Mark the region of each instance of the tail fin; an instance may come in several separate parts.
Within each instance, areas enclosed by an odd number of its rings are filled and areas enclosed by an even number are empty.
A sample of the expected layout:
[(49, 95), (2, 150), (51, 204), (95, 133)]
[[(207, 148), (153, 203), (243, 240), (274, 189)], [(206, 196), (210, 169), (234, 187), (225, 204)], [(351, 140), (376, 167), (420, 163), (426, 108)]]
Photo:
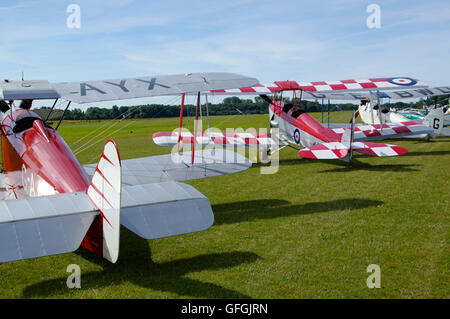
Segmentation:
[(431, 109), (426, 117), (425, 117), (423, 123), (434, 129), (434, 133), (436, 136), (441, 134), (442, 130), (444, 126), (444, 112), (442, 108), (439, 108), (435, 109)]
[(120, 227), (121, 190), (121, 163), (118, 151), (114, 141), (109, 140), (106, 144), (95, 171), (90, 184), (87, 190), (87, 194), (93, 203), (101, 213), (101, 221), (103, 237), (103, 242), (102, 249), (103, 257), (113, 263), (117, 261), (119, 253)]

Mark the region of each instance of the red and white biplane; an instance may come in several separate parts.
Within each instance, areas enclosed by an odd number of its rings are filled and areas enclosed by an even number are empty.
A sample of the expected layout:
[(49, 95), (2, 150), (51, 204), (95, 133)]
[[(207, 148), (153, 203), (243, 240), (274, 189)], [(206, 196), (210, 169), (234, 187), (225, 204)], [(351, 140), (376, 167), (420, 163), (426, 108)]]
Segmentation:
[[(371, 156), (381, 157), (402, 155), (408, 151), (404, 148), (394, 145), (371, 142), (374, 140), (421, 134), (433, 134), (433, 129), (423, 123), (412, 121), (397, 123), (386, 123), (382, 125), (355, 125), (353, 120), (351, 125), (329, 128), (324, 126), (303, 110), (301, 106), (301, 99), (309, 99), (330, 98), (334, 95), (351, 94), (357, 95), (372, 90), (390, 90), (402, 88), (426, 88), (423, 82), (406, 77), (402, 78), (379, 78), (360, 80), (326, 81), (316, 82), (278, 81), (271, 85), (258, 85), (246, 88), (215, 90), (208, 93), (214, 95), (259, 95), (268, 102), (271, 131), (270, 135), (260, 135), (248, 133), (230, 135), (210, 132), (203, 133), (175, 132), (161, 132), (153, 134), (153, 139), (156, 144), (163, 146), (170, 146), (182, 143), (189, 144), (235, 146), (257, 146), (261, 149), (259, 153), (262, 159), (266, 151), (273, 153), (287, 146), (295, 148), (301, 145), (303, 149), (297, 149), (299, 157), (318, 159), (341, 159), (350, 161), (354, 151)], [(288, 103), (283, 100), (283, 94), (286, 90), (293, 92), (292, 103)], [(269, 99), (268, 94), (274, 94), (274, 99)]]
[[(71, 102), (83, 103), (168, 95), (189, 94), (214, 90), (256, 85), (256, 79), (230, 73), (199, 73), (192, 74), (134, 78), (101, 81), (54, 83), (46, 81), (0, 81), (0, 108), (3, 115), (1, 131), (2, 156), (4, 168), (1, 178), (3, 185), (0, 204), (0, 263), (5, 262), (71, 252), (81, 245), (113, 263), (117, 261), (119, 250), (120, 224), (147, 240), (205, 230), (213, 224), (214, 216), (208, 198), (190, 186), (178, 182), (239, 172), (251, 166), (250, 162), (244, 157), (229, 151), (199, 156), (194, 152), (185, 154), (192, 161), (188, 164), (182, 161), (174, 162), (170, 154), (121, 161), (117, 147), (112, 140), (107, 142), (97, 164), (82, 166), (57, 131), (62, 119), (55, 127), (31, 110), (33, 99), (51, 99), (68, 101), (66, 111)], [(20, 101), (20, 106), (16, 107), (14, 101)]]

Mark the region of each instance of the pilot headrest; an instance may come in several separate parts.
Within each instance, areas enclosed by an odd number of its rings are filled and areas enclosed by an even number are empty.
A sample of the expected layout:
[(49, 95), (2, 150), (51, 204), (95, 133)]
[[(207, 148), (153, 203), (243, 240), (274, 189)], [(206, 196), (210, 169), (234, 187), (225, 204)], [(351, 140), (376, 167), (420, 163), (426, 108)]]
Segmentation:
[(3, 112), (7, 112), (10, 108), (8, 104), (3, 100), (0, 100), (0, 111)]
[(32, 104), (32, 101), (34, 100), (29, 99), (25, 99), (24, 101), (23, 99), (19, 107), (22, 109), (30, 110), (29, 109), (31, 108)]

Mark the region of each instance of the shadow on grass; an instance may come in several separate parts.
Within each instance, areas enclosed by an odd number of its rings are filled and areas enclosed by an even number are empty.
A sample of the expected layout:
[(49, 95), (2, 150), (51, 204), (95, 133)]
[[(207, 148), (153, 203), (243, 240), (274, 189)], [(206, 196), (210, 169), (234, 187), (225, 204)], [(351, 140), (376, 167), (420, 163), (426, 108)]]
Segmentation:
[[(333, 169), (325, 170), (321, 171), (321, 173), (330, 172), (353, 171), (357, 170), (380, 171), (405, 172), (406, 171), (416, 171), (418, 170), (410, 167), (417, 166), (422, 166), (419, 164), (389, 164), (373, 165), (366, 163), (361, 162), (356, 159), (361, 158), (359, 159), (368, 158), (373, 158), (372, 156), (366, 155), (356, 154), (353, 160), (352, 167), (347, 162), (340, 160), (316, 160), (303, 158), (293, 159), (279, 160), (279, 166), (290, 165), (299, 165), (316, 164), (320, 162), (325, 163), (336, 165), (338, 167)], [(401, 156), (408, 156), (408, 154), (412, 154), (409, 156), (432, 155), (445, 155), (450, 152), (444, 151), (437, 151), (433, 152), (415, 152), (407, 153)], [(259, 167), (264, 165), (259, 163), (257, 164), (253, 164), (252, 167)]]
[[(334, 160), (333, 159), (333, 163), (340, 167), (338, 167), (321, 171), (318, 173), (328, 173), (357, 171), (361, 170), (362, 171), (391, 172), (407, 172), (420, 171), (415, 167), (421, 167), (423, 164), (386, 164), (372, 165), (368, 163), (361, 162), (354, 158), (351, 166), (347, 163), (342, 161)], [(365, 157), (371, 157), (369, 156), (357, 156), (362, 158)]]
[[(113, 286), (129, 283), (154, 291), (159, 291), (175, 293), (181, 296), (186, 296), (196, 298), (251, 298), (251, 297), (215, 284), (187, 278), (186, 274), (210, 270), (216, 270), (229, 268), (246, 263), (250, 263), (260, 258), (256, 253), (237, 251), (214, 254), (208, 254), (161, 263), (154, 263), (151, 258), (151, 253), (148, 241), (139, 237), (122, 227), (121, 232), (121, 251), (119, 261), (115, 264), (106, 263), (107, 271), (95, 271), (87, 273), (81, 273), (81, 291), (86, 291), (92, 289), (101, 289), (107, 287), (113, 288), (111, 298), (121, 298), (133, 297), (126, 288), (117, 287), (117, 289), (125, 289), (121, 292), (115, 292)], [(41, 298), (49, 297), (63, 293), (67, 293), (66, 276), (61, 278), (45, 281), (26, 287), (21, 297), (28, 298), (36, 297)], [(76, 253), (82, 257), (99, 265), (99, 257), (81, 247)], [(79, 290), (74, 289), (74, 294)]]
[(430, 152), (424, 151), (420, 151), (422, 152), (409, 152), (401, 156), (434, 156), (449, 155), (450, 153), (450, 151), (428, 151)]
[(382, 205), (383, 201), (358, 198), (349, 198), (347, 199), (342, 199), (319, 202), (314, 202), (298, 205), (290, 205), (290, 201), (280, 200), (267, 200), (269, 199), (246, 201), (215, 205), (212, 206), (215, 217), (214, 225), (230, 224), (260, 219), (266, 219), (290, 216), (293, 215), (301, 215), (334, 211), (341, 210), (351, 210)]

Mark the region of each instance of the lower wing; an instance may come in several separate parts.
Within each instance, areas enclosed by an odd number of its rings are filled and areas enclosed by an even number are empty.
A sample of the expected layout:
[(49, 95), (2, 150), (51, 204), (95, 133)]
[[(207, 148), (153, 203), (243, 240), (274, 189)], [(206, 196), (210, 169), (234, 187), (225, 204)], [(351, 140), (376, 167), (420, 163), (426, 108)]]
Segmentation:
[[(408, 136), (412, 136), (426, 134), (434, 134), (434, 129), (422, 123), (414, 121), (405, 121), (407, 122), (395, 123), (389, 123), (381, 125), (379, 124), (371, 125), (369, 124), (355, 125), (354, 136), (355, 141), (367, 141), (371, 140), (384, 139)], [(345, 130), (351, 130), (351, 124), (340, 124), (334, 123), (329, 125), (331, 129), (338, 134), (344, 134)]]
[[(306, 158), (317, 159), (343, 159), (350, 151), (350, 145), (338, 142), (333, 142), (329, 143), (324, 143), (311, 146), (303, 149), (298, 152), (298, 156)], [(394, 145), (369, 142), (353, 142), (351, 145), (351, 150), (364, 154), (377, 157), (385, 157), (402, 155), (408, 152), (407, 149)]]
[[(201, 133), (197, 134), (197, 138), (195, 139), (196, 145), (203, 147), (211, 145), (234, 146), (256, 147), (263, 146), (270, 147), (271, 145), (275, 145), (275, 141), (266, 134), (240, 133), (231, 133), (210, 132), (206, 133)], [(160, 146), (174, 146), (180, 143), (180, 145), (191, 145), (194, 141), (194, 135), (189, 132), (182, 132), (180, 138), (178, 132), (160, 132), (153, 134), (153, 141)]]

